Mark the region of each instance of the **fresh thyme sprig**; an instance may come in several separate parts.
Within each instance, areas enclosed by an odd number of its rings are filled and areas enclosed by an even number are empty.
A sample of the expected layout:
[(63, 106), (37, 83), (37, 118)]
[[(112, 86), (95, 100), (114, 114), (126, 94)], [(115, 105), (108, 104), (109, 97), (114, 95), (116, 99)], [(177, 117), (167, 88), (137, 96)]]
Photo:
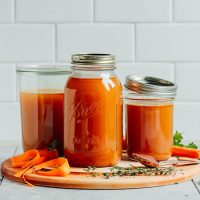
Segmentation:
[(95, 172), (96, 167), (90, 166), (86, 167), (88, 168), (83, 169), (84, 171), (89, 172), (90, 172), (93, 177), (95, 177), (99, 175), (97, 174), (99, 173)]
[[(114, 166), (109, 169), (109, 172), (107, 172), (103, 173), (103, 177), (106, 179), (108, 179), (111, 177), (117, 176), (121, 177), (128, 176), (162, 176), (175, 175), (176, 171), (177, 171), (175, 167), (157, 167), (153, 168), (143, 167), (133, 167), (135, 166), (126, 167)], [(91, 172), (92, 176), (96, 176), (95, 177), (98, 175), (95, 171), (96, 168), (90, 166), (85, 169), (84, 170), (88, 172)]]
[(134, 166), (128, 167), (121, 167), (115, 166), (117, 167), (112, 167), (109, 172), (103, 174), (106, 179), (107, 179), (114, 176), (160, 176), (175, 175), (176, 170), (175, 167), (157, 167), (153, 168), (143, 167), (132, 167)]

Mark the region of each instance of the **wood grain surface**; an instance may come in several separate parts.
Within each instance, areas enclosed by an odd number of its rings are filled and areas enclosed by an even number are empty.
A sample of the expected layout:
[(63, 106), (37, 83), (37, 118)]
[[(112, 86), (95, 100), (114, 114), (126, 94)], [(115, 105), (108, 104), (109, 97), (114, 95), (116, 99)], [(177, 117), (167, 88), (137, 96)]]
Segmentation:
[[(195, 164), (197, 165), (192, 165), (177, 167), (178, 170), (175, 175), (163, 176), (142, 176), (120, 177), (113, 177), (106, 179), (101, 174), (109, 171), (109, 168), (98, 168), (94, 171), (99, 175), (94, 178), (90, 173), (86, 172), (83, 168), (71, 168), (71, 172), (68, 176), (64, 177), (51, 177), (43, 176), (35, 174), (30, 174), (26, 176), (27, 180), (31, 183), (35, 185), (45, 186), (52, 187), (69, 188), (90, 189), (114, 189), (137, 188), (152, 187), (166, 185), (188, 181), (197, 176), (200, 175), (200, 164)], [(18, 169), (11, 168), (11, 162), (9, 158), (2, 163), (2, 174), (9, 179), (19, 182), (23, 182), (23, 178), (18, 178), (14, 176), (15, 173)], [(127, 160), (123, 160), (117, 165), (123, 167), (132, 165), (137, 166), (141, 165), (139, 163)]]

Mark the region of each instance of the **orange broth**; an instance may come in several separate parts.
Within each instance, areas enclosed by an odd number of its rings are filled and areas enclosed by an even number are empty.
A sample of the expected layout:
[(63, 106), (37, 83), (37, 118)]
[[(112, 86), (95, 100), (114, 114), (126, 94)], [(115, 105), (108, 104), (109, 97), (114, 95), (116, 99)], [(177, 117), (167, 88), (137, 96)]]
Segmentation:
[(64, 102), (64, 93), (58, 90), (41, 90), (36, 92), (29, 91), (20, 93), (21, 112), (22, 126), (22, 133), (23, 147), (24, 151), (32, 149), (41, 149), (49, 147), (51, 143), (55, 140), (58, 142), (57, 149), (62, 156), (63, 152), (64, 124), (63, 126), (64, 118), (64, 110), (63, 106)]
[(165, 104), (163, 105), (126, 105), (126, 123), (127, 145), (127, 151), (130, 158), (132, 157), (131, 153), (139, 153), (148, 154), (152, 156), (158, 160), (164, 160), (168, 159), (171, 155), (172, 145), (173, 121), (173, 104)]
[(79, 167), (94, 166), (100, 167), (114, 165), (121, 159), (122, 143), (122, 101), (121, 97), (122, 93), (122, 87), (117, 78), (108, 78), (110, 79), (96, 78), (91, 79), (83, 78), (75, 78), (71, 77), (68, 80), (65, 90), (65, 116), (64, 121), (65, 125), (64, 132), (64, 149), (65, 157), (68, 158), (70, 165)]

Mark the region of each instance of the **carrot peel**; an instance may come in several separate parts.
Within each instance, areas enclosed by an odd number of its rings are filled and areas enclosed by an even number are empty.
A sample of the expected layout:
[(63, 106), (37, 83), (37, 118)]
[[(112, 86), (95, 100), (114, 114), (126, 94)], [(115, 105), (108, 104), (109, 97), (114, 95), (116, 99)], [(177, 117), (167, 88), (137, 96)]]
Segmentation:
[[(37, 174), (49, 176), (65, 176), (70, 173), (70, 167), (68, 163), (68, 160), (64, 158), (60, 158), (62, 157), (55, 159), (54, 159), (40, 164), (33, 167), (34, 171), (38, 172), (37, 173)], [(48, 168), (48, 167), (52, 167), (54, 169), (50, 169), (49, 171), (41, 171), (41, 169)]]
[[(58, 153), (57, 150), (51, 151), (50, 151), (46, 149), (42, 150), (30, 150), (20, 155), (11, 158), (12, 167), (15, 168), (22, 168), (14, 174), (17, 177), (22, 177), (25, 183), (26, 183), (30, 186), (34, 186), (26, 180), (26, 176), (27, 174), (36, 173), (41, 175), (50, 176), (65, 176), (70, 173), (70, 167), (68, 163), (68, 160), (65, 158), (58, 157)], [(51, 170), (45, 171), (41, 169), (43, 169), (47, 168)]]

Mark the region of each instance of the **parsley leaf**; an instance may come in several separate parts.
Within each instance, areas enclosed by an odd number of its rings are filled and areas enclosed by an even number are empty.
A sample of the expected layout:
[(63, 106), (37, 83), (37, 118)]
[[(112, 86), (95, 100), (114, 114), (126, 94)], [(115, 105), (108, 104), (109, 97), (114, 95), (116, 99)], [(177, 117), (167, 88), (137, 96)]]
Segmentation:
[(190, 143), (186, 146), (186, 147), (194, 149), (197, 149), (198, 148), (197, 145), (192, 142)]
[(183, 139), (182, 133), (181, 133), (177, 131), (176, 131), (173, 137), (173, 143), (176, 147), (177, 146), (183, 147), (184, 145), (181, 143)]
[(176, 131), (173, 137), (173, 145), (181, 147), (185, 147), (195, 149), (199, 148), (197, 146), (197, 145), (192, 142), (187, 145), (182, 144), (183, 137), (181, 132), (177, 131)]

